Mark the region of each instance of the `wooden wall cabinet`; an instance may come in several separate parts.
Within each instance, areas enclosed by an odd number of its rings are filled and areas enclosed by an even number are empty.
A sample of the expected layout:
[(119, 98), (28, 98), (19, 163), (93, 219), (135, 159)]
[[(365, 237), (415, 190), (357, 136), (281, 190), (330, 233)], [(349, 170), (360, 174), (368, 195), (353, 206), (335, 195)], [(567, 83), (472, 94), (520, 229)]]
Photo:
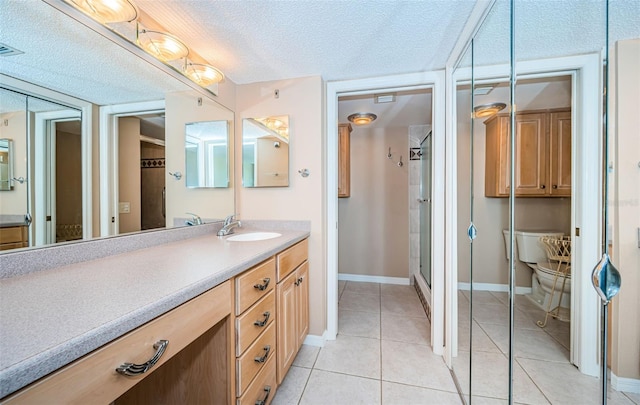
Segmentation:
[(308, 261), (308, 242), (305, 240), (280, 253), (276, 256), (278, 276), (277, 295), (277, 308), (278, 312), (277, 325), (278, 345), (277, 368), (277, 376), (278, 384), (281, 384), (298, 352), (309, 330), (309, 285), (308, 274), (309, 270)]
[[(568, 109), (538, 112), (524, 112), (516, 114), (516, 139), (515, 196), (520, 197), (550, 197), (571, 195), (571, 113)], [(510, 186), (510, 152), (509, 148), (510, 130), (510, 117), (503, 114), (492, 117), (485, 122), (486, 128), (485, 197), (508, 197)]]
[(345, 198), (350, 197), (350, 135), (352, 128), (350, 124), (339, 124), (338, 129), (338, 141), (339, 145), (338, 158), (338, 198)]
[[(2, 401), (3, 404), (27, 404), (70, 403), (137, 404), (142, 403), (165, 404), (188, 403), (230, 403), (230, 388), (232, 378), (229, 356), (232, 329), (230, 325), (231, 303), (231, 282), (225, 282), (125, 335), (44, 378), (28, 386)], [(116, 368), (125, 362), (144, 363), (154, 355), (155, 349), (152, 345), (161, 340), (168, 340), (166, 348), (156, 364), (145, 373), (137, 376), (125, 376), (117, 373)]]
[(19, 225), (13, 226), (0, 228), (0, 250), (6, 250), (25, 247), (28, 247), (28, 227), (25, 225)]

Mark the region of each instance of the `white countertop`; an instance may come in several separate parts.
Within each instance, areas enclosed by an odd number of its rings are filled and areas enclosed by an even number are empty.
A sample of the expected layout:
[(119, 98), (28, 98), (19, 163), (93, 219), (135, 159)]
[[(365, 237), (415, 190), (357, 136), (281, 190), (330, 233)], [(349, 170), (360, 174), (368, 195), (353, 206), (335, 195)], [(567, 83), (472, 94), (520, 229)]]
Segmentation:
[[(65, 365), (225, 281), (282, 250), (309, 236), (309, 232), (300, 230), (277, 230), (282, 236), (268, 240), (249, 242), (231, 242), (213, 235), (202, 236), (89, 261), (4, 279), (0, 279), (0, 398)], [(249, 228), (236, 233), (251, 232)]]

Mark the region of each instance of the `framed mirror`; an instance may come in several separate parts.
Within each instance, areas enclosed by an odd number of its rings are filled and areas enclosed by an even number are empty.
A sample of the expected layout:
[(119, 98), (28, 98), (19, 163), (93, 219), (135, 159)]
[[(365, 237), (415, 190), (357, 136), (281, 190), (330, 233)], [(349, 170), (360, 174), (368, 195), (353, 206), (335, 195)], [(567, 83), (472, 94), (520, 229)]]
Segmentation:
[(290, 139), (288, 115), (259, 118), (243, 118), (242, 153), (242, 181), (244, 187), (287, 187), (289, 183), (289, 143)]
[(185, 164), (186, 188), (224, 188), (229, 187), (229, 149), (228, 145), (229, 135), (229, 123), (225, 121), (191, 122), (185, 125)]
[(13, 140), (4, 138), (0, 140), (0, 191), (8, 191), (13, 190), (13, 181), (12, 183), (13, 175)]

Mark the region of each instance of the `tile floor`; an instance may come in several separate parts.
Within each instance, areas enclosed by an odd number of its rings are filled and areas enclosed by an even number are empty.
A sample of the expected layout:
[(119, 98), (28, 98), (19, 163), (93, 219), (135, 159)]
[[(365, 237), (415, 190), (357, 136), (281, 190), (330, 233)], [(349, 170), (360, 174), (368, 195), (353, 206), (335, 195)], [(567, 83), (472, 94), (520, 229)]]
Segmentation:
[(283, 383), (278, 389), (273, 401), (274, 405), (315, 404), (331, 405), (374, 404), (406, 405), (417, 404), (462, 404), (450, 373), (441, 356), (434, 355), (430, 347), (430, 325), (413, 286), (404, 286), (340, 281), (339, 286), (339, 324), (337, 340), (329, 342), (322, 348), (303, 345)]
[[(536, 320), (544, 320), (544, 312), (526, 297), (519, 294), (515, 302), (515, 336), (514, 355), (515, 359), (514, 392), (514, 402), (525, 404), (600, 404), (600, 380), (580, 373), (569, 361), (570, 333), (570, 324), (550, 318), (545, 328), (538, 328)], [(469, 291), (459, 291), (459, 355), (454, 362), (454, 369), (465, 394), (469, 393), (469, 329), (473, 327), (473, 382), (472, 387), (473, 403), (505, 403), (508, 396), (507, 376), (508, 372), (508, 293), (475, 291), (473, 297), (473, 323), (469, 318)], [(608, 404), (640, 404), (640, 395), (614, 391), (609, 387)]]

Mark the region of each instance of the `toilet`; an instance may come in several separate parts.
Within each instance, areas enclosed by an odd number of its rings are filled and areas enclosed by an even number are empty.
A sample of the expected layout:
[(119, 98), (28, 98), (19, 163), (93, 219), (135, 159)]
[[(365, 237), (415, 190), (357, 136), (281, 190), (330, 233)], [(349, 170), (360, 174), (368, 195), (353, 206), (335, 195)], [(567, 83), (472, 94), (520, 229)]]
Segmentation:
[[(558, 294), (563, 287), (563, 278), (559, 277), (555, 280), (556, 284), (555, 293), (552, 298), (551, 293), (557, 269), (558, 269), (558, 263), (549, 261), (543, 246), (540, 241), (540, 237), (545, 236), (554, 236), (559, 237), (563, 236), (563, 232), (549, 231), (531, 231), (515, 230), (516, 248), (516, 256), (520, 262), (524, 263), (534, 270), (532, 274), (532, 293), (527, 296), (531, 299), (543, 309), (552, 308), (557, 307), (560, 294)], [(569, 272), (565, 282), (561, 301), (559, 303), (562, 308), (569, 308), (571, 300), (571, 277)], [(503, 230), (504, 241), (507, 260), (509, 259), (509, 249), (510, 245), (509, 236), (509, 230)], [(565, 269), (567, 265), (563, 263), (561, 270)]]

